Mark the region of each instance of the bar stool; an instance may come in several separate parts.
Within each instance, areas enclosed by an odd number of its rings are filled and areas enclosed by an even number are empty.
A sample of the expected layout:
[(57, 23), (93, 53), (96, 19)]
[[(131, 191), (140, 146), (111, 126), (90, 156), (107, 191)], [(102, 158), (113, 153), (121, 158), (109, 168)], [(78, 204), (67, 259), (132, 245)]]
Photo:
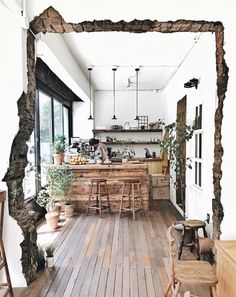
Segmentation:
[[(86, 213), (87, 217), (90, 209), (95, 209), (97, 213), (99, 212), (101, 218), (102, 218), (103, 210), (109, 208), (110, 215), (111, 213), (111, 209), (110, 205), (109, 196), (107, 188), (107, 180), (105, 179), (93, 179), (91, 180), (90, 191), (88, 201), (87, 209)], [(91, 203), (95, 200), (96, 200), (96, 204), (91, 205)], [(105, 197), (105, 201), (104, 199), (101, 199)]]
[[(141, 192), (141, 187), (140, 180), (136, 179), (126, 179), (128, 180), (123, 180), (122, 191), (122, 193), (120, 205), (119, 217), (121, 217), (121, 212), (124, 211), (132, 212), (133, 216), (133, 220), (135, 220), (135, 213), (142, 210), (144, 214), (143, 206), (143, 202)], [(128, 207), (124, 207), (123, 205), (124, 201), (124, 198), (128, 198)], [(139, 203), (138, 207), (136, 202), (138, 199), (140, 203)], [(127, 188), (127, 193), (125, 193), (125, 189)]]
[[(182, 237), (179, 250), (178, 259), (180, 259), (182, 254), (183, 247), (186, 246), (191, 247), (191, 251), (194, 247), (196, 250), (197, 256), (197, 260), (200, 260), (200, 253), (199, 240), (198, 229), (202, 228), (203, 233), (204, 237), (208, 237), (205, 228), (206, 224), (204, 221), (198, 220), (184, 220), (186, 221), (182, 221), (183, 228)], [(187, 231), (189, 231), (190, 232), (191, 242), (186, 244), (184, 243), (185, 237)]]
[(13, 291), (11, 283), (9, 271), (6, 257), (3, 242), (2, 235), (3, 225), (4, 205), (6, 195), (5, 191), (1, 191), (0, 194), (0, 270), (3, 269), (5, 270), (6, 283), (1, 283), (0, 285), (0, 289), (1, 293), (3, 288), (4, 292), (0, 295), (3, 296), (7, 296), (8, 294), (12, 297), (14, 297)]

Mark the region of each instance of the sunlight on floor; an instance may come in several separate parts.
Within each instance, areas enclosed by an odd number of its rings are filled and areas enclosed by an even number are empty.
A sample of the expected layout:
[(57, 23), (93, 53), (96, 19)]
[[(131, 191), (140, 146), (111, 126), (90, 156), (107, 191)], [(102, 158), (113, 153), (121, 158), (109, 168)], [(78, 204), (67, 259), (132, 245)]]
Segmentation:
[(58, 228), (56, 229), (50, 229), (47, 224), (46, 220), (43, 220), (41, 224), (38, 226), (37, 231), (38, 236), (37, 241), (38, 245), (42, 246), (47, 245), (53, 242), (61, 233), (61, 230), (62, 232), (64, 226), (69, 222), (70, 218), (65, 218), (64, 212), (62, 212), (60, 216), (60, 220), (58, 224)]

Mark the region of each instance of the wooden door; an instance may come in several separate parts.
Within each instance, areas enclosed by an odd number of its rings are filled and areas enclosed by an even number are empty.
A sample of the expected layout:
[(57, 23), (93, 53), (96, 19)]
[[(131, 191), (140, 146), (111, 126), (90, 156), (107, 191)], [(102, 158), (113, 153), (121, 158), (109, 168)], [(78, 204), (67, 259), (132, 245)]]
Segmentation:
[[(183, 211), (184, 215), (185, 213), (185, 197), (186, 169), (185, 161), (186, 159), (186, 141), (182, 142), (180, 141), (181, 146), (178, 154), (176, 157), (178, 163), (182, 162), (183, 165), (181, 167), (181, 173), (176, 172), (176, 202)], [(187, 98), (186, 96), (177, 102), (177, 119), (176, 140), (181, 139), (181, 133), (183, 133), (183, 128), (185, 131), (186, 119), (186, 110)]]

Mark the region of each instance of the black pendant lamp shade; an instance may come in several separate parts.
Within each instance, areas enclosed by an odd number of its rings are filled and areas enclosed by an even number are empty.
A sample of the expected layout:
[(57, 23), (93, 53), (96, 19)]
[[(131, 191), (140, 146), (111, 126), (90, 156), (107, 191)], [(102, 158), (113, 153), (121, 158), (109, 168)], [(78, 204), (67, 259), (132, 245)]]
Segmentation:
[(135, 68), (136, 74), (136, 116), (134, 120), (139, 120), (138, 113), (138, 73), (140, 69), (139, 68)]
[(118, 68), (112, 68), (113, 74), (113, 115), (112, 120), (117, 120), (117, 118), (115, 114), (115, 73), (117, 69)]
[(90, 99), (89, 97), (90, 101), (90, 114), (88, 118), (88, 120), (93, 120), (92, 112), (91, 105), (92, 101), (91, 94), (91, 74), (92, 68), (88, 68), (89, 78), (89, 95)]

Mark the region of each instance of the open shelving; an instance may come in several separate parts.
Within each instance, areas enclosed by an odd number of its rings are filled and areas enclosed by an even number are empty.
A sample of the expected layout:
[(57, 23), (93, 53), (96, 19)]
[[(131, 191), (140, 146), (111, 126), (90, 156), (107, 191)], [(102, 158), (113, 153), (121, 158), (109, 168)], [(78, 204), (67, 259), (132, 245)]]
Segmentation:
[(94, 128), (93, 133), (122, 133), (120, 132), (127, 133), (131, 133), (135, 132), (146, 133), (144, 132), (148, 133), (157, 132), (162, 132), (162, 129), (125, 129), (113, 130), (99, 129), (95, 129)]

